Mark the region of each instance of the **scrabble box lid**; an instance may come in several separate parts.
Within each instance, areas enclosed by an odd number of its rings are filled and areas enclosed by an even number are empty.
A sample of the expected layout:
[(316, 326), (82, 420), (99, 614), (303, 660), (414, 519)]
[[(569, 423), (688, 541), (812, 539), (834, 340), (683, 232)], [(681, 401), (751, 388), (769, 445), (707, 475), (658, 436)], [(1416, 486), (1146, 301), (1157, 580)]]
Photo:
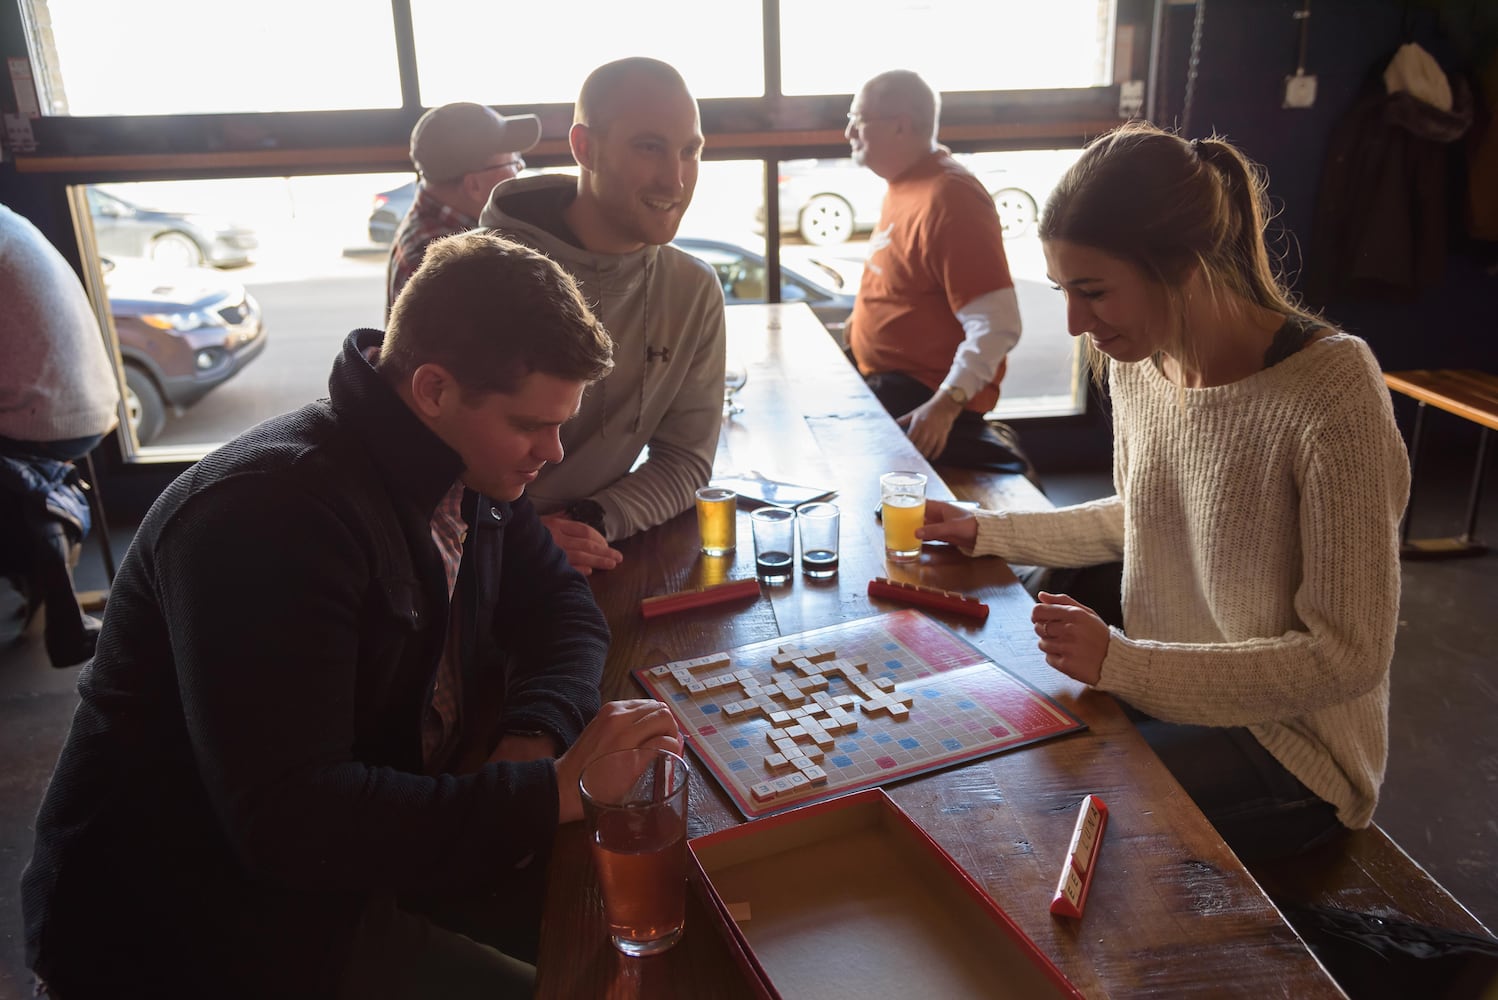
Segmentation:
[(747, 974), (766, 1000), (825, 1000), (940, 997), (944, 1000), (1082, 996), (973, 880), (882, 791), (875, 788), (689, 840), (695, 879)]

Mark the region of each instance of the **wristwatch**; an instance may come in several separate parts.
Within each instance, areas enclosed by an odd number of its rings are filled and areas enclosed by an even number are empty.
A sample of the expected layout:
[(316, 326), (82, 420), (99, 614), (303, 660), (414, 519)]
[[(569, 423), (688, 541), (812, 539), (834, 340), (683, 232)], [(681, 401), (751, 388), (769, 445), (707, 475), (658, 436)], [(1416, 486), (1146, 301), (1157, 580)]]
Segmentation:
[(965, 390), (960, 387), (953, 384), (944, 382), (940, 385), (940, 390), (961, 407), (965, 407), (970, 398), (970, 394)]
[(604, 535), (604, 525), (605, 511), (599, 503), (591, 499), (584, 498), (578, 500), (567, 506), (563, 512), (568, 519), (584, 524), (598, 532)]

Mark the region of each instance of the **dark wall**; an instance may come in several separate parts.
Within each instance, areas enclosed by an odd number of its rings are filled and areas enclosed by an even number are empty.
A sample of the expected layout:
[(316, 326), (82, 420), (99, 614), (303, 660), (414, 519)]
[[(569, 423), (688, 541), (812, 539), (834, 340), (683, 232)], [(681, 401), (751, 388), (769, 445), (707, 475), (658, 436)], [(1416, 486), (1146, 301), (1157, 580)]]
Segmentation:
[[(1298, 290), (1305, 292), (1304, 263), (1319, 251), (1313, 236), (1313, 220), (1329, 139), (1371, 77), (1380, 74), (1399, 45), (1412, 40), (1433, 54), (1450, 76), (1470, 78), (1498, 44), (1498, 5), (1486, 0), (1411, 3), (1392, 0), (1314, 0), (1309, 21), (1306, 69), (1318, 77), (1317, 101), (1311, 110), (1282, 109), (1283, 78), (1295, 70), (1300, 28), (1294, 16), (1302, 0), (1206, 0), (1196, 90), (1187, 129), (1192, 137), (1220, 131), (1268, 170), (1271, 198), (1283, 209), (1278, 220), (1286, 232), (1286, 264)], [(1369, 342), (1386, 370), (1464, 366), (1498, 372), (1498, 247), (1468, 238), (1461, 209), (1466, 186), (1465, 147), (1461, 141), (1450, 146), (1448, 251), (1439, 284), (1410, 296), (1340, 294), (1314, 302), (1330, 319)], [(1170, 72), (1161, 124), (1175, 124), (1184, 102), (1184, 85), (1195, 7), (1171, 7), (1167, 20)], [(1489, 115), (1479, 102), (1474, 132)]]

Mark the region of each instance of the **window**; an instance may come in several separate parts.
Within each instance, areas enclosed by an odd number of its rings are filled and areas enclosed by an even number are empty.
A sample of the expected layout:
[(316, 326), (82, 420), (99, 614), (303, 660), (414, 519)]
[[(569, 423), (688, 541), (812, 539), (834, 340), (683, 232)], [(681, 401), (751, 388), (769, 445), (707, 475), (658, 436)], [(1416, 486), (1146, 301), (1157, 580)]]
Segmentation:
[(365, 174), (286, 178), (251, 178), (88, 186), (86, 196), (102, 280), (123, 371), (125, 413), (142, 455), (158, 458), (202, 452), (258, 422), (324, 395), (330, 365), (350, 328), (383, 325), (389, 231), (380, 228), (380, 213), (409, 175)]
[(944, 0), (779, 0), (783, 92), (790, 95), (850, 93), (876, 73), (895, 68), (915, 70), (940, 91), (994, 91), (1092, 87), (1111, 83), (1113, 40), (1113, 0), (1021, 0), (1017, 2)]
[(400, 107), (401, 99), (390, 0), (260, 0), (251, 7), (236, 9), (197, 0), (133, 0), (111, 4), (86, 0), (20, 0), (31, 43), (42, 105), (48, 115), (123, 116), (298, 111)]
[(576, 0), (563, 6), (540, 3), (498, 3), (493, 0), (410, 0), (423, 105), (432, 106), (465, 99), (499, 105), (572, 104), (587, 73), (597, 66), (626, 56), (651, 56), (674, 65), (701, 99), (756, 97), (764, 93), (761, 14), (757, 5), (744, 3), (704, 7), (699, 0), (656, 0), (650, 3), (620, 4), (612, 0)]
[[(144, 457), (190, 457), (267, 417), (323, 394), (330, 360), (349, 328), (381, 325), (387, 244), (415, 191), (407, 156), (409, 129), (424, 108), (457, 99), (540, 113), (546, 137), (528, 158), (534, 171), (573, 170), (564, 136), (578, 88), (592, 67), (625, 55), (653, 55), (677, 66), (702, 102), (707, 158), (678, 242), (714, 265), (730, 301), (806, 302), (839, 340), (853, 305), (884, 182), (844, 159), (846, 97), (877, 72), (897, 66), (917, 69), (944, 92), (943, 137), (990, 185), (1009, 230), (1006, 247), (1020, 296), (1026, 333), (1012, 357), (999, 410), (1005, 417), (1080, 411), (1084, 398), (1059, 296), (1046, 286), (1033, 230), (1046, 190), (1082, 141), (1118, 120), (1115, 82), (1145, 63), (1152, 4), (1139, 0), (773, 0), (706, 11), (696, 0), (650, 0), (626, 9), (609, 0), (578, 0), (564, 10), (489, 0), (269, 0), (231, 19), (197, 0), (150, 0), (106, 6), (84, 0), (13, 0), (20, 18), (0, 18), (0, 42), (30, 52), (44, 119), (34, 125), (38, 148), (15, 167), (80, 192), (72, 203), (97, 249), (84, 248), (109, 308)], [(775, 169), (776, 219), (765, 210), (768, 169)]]

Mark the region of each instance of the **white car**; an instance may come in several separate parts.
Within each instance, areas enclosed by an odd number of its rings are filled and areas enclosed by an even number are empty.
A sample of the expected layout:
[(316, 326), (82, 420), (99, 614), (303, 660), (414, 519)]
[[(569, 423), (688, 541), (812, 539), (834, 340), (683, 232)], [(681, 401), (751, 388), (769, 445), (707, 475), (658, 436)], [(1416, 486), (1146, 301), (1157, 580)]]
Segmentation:
[[(870, 170), (846, 158), (781, 161), (779, 177), (779, 226), (781, 234), (798, 235), (812, 246), (843, 243), (857, 234), (872, 231), (877, 222), (887, 184)], [(1081, 150), (1029, 150), (957, 154), (957, 158), (972, 170), (995, 198), (1006, 240), (1032, 233), (1040, 211), (1055, 184)], [(758, 221), (763, 225), (765, 213), (761, 210)]]

